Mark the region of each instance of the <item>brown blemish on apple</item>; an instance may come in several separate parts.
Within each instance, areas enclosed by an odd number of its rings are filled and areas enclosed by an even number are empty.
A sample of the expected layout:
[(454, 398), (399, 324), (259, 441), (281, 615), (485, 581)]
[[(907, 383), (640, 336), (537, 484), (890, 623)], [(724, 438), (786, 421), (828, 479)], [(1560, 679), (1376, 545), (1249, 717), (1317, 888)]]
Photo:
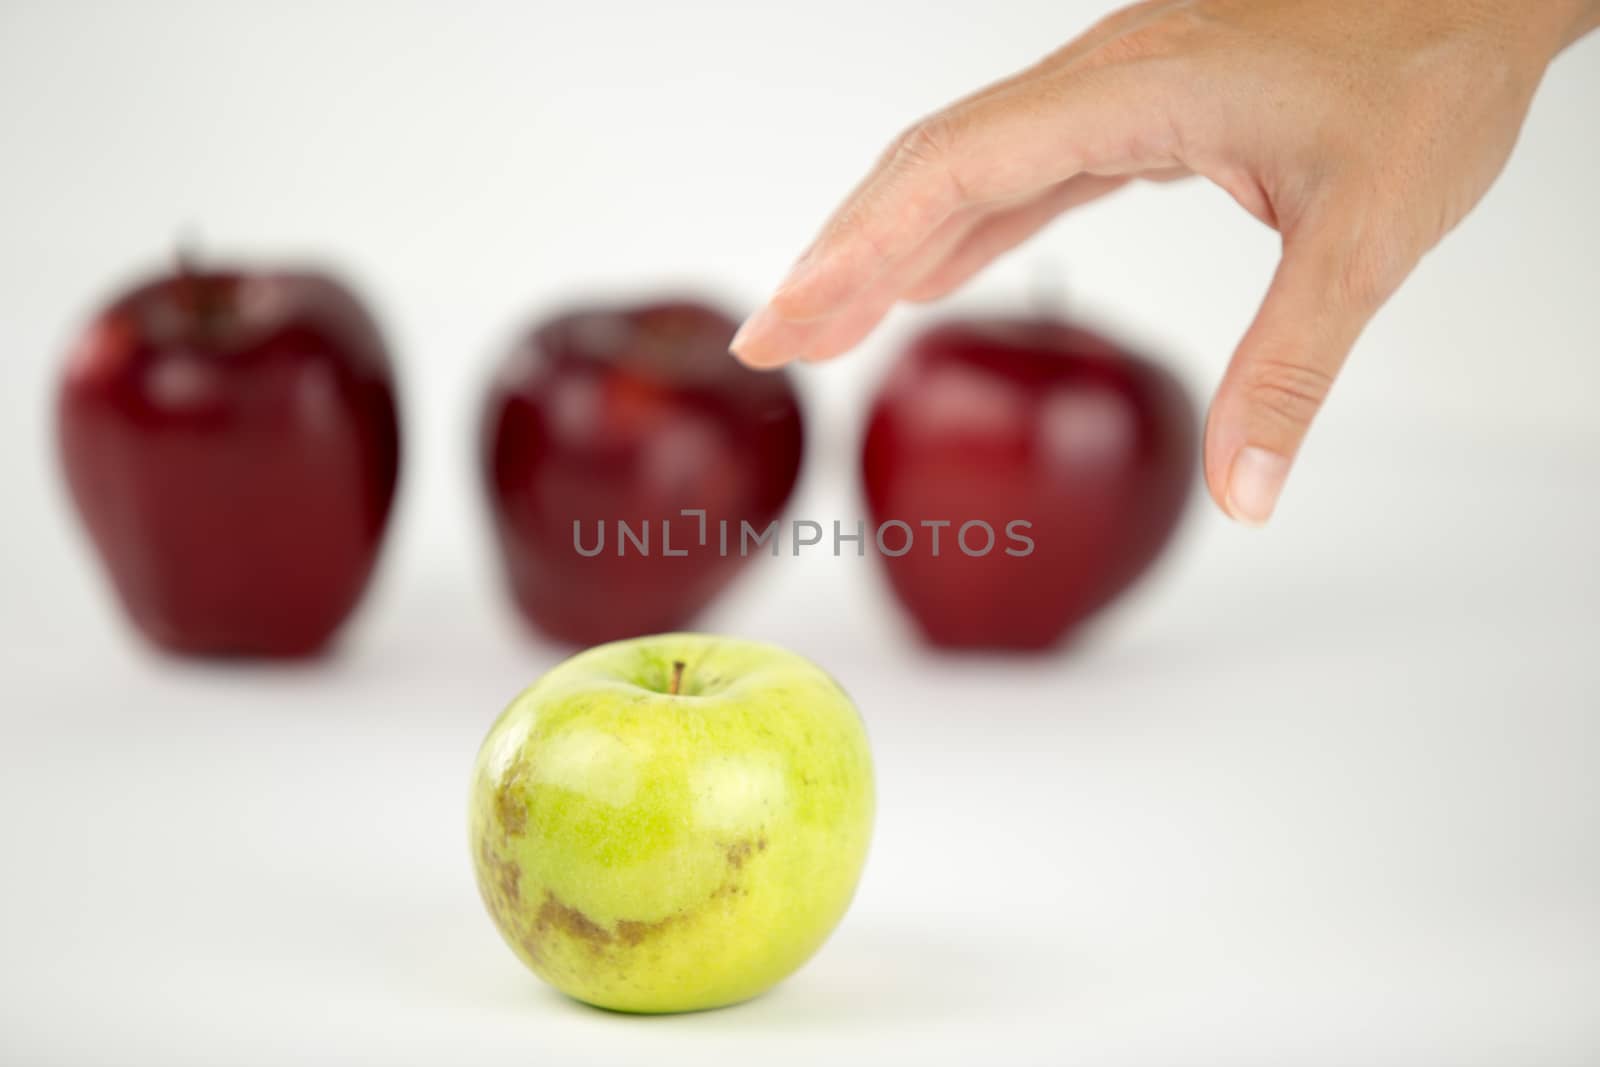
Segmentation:
[[(520, 942), (532, 959), (543, 959), (547, 940), (557, 934), (564, 934), (586, 945), (595, 953), (615, 943), (631, 948), (659, 935), (688, 917), (688, 913), (676, 913), (658, 921), (619, 920), (613, 931), (596, 922), (584, 912), (562, 902), (548, 890), (531, 928)], [(737, 891), (726, 884), (712, 895), (717, 896)]]
[(616, 938), (624, 944), (630, 947), (636, 946), (646, 940), (659, 934), (682, 918), (680, 913), (655, 922), (643, 922), (628, 920), (618, 921), (616, 929)]
[(495, 923), (509, 937), (520, 941), (528, 951), (530, 959), (540, 959), (537, 946), (529, 944), (527, 938), (516, 936), (513, 932), (520, 929), (522, 921), (520, 870), (516, 865), (496, 854), (489, 842), (483, 840), (474, 859), (480, 896)]
[[(480, 843), (478, 858), (478, 869), (480, 888), (490, 909), (503, 919), (508, 918), (520, 900), (520, 870), (516, 864), (499, 856), (486, 839)], [(491, 896), (497, 897), (504, 905), (498, 906)]]
[(595, 922), (580, 910), (564, 904), (548, 891), (535, 920), (535, 932), (558, 931), (597, 947), (612, 941), (611, 933)]
[(717, 889), (712, 892), (711, 899), (716, 900), (731, 897), (747, 895), (747, 890), (730, 878), (719, 885)]
[(754, 842), (744, 840), (725, 846), (725, 851), (728, 865), (736, 870), (742, 867), (746, 860), (755, 852), (764, 851), (767, 846), (767, 839), (763, 836)]
[(542, 941), (535, 931), (525, 931), (517, 938), (517, 942), (530, 962), (542, 967), (545, 963)]
[(513, 788), (513, 782), (508, 780), (499, 787), (494, 796), (495, 817), (507, 836), (521, 835), (526, 827), (527, 810), (524, 804)]
[(495, 818), (507, 837), (524, 834), (527, 821), (527, 805), (519, 787), (528, 777), (526, 765), (519, 762), (510, 768), (495, 790), (493, 800)]

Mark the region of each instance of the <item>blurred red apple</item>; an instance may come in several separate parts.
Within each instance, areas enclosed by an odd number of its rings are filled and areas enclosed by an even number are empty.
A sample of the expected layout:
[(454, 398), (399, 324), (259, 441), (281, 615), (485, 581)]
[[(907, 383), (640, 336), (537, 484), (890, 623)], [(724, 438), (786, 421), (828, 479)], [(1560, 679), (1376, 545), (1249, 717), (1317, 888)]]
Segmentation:
[(1084, 330), (1050, 318), (943, 324), (917, 337), (894, 366), (872, 409), (863, 452), (864, 487), (890, 585), (928, 640), (940, 646), (1030, 650), (1052, 645), (1119, 594), (1151, 564), (1175, 530), (1197, 470), (1197, 420), (1183, 389), (1169, 373)]
[(184, 268), (126, 291), (94, 318), (72, 351), (58, 395), (59, 446), (72, 497), (127, 612), (146, 637), (168, 650), (205, 655), (296, 656), (319, 650), (360, 599), (379, 550), (397, 481), (400, 441), (389, 357), (372, 319), (346, 287), (318, 274)]
[(484, 426), (486, 480), (506, 573), (518, 607), (541, 631), (563, 642), (588, 644), (681, 628), (718, 594), (749, 559), (768, 549), (741, 545), (741, 523), (761, 530), (777, 519), (797, 480), (803, 445), (802, 412), (787, 374), (753, 372), (729, 356), (728, 345), (737, 324), (724, 313), (694, 302), (671, 302), (639, 307), (594, 307), (562, 315), (530, 331), (510, 352), (488, 397)]

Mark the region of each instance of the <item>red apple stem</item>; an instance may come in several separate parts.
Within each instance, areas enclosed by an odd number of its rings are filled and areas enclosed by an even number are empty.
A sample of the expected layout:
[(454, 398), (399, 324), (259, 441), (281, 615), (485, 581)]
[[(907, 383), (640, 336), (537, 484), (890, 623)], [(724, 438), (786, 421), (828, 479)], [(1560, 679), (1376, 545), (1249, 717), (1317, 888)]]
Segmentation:
[(180, 233), (174, 243), (172, 256), (174, 271), (179, 283), (178, 293), (181, 301), (192, 311), (204, 312), (204, 292), (199, 280), (198, 258), (192, 233)]
[(190, 226), (184, 226), (179, 229), (173, 239), (172, 260), (176, 275), (182, 279), (192, 279), (201, 273), (199, 266), (201, 257), (199, 250), (201, 243), (197, 228)]
[(684, 661), (674, 661), (672, 668), (672, 672), (667, 692), (670, 695), (678, 695), (680, 691), (683, 676), (686, 666)]

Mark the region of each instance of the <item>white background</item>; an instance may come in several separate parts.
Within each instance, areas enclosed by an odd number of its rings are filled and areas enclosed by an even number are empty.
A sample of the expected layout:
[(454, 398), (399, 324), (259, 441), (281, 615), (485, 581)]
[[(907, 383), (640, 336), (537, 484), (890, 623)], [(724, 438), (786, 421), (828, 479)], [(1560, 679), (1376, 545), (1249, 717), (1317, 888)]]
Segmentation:
[[(488, 547), (472, 447), (478, 399), (502, 343), (532, 316), (578, 297), (692, 287), (750, 307), (887, 138), (923, 111), (1038, 57), (1100, 14), (1096, 2), (523, 3), (0, 4), (0, 914), (0, 1061), (21, 1063), (946, 1062), (1145, 1064), (1591, 1064), (1600, 1058), (1600, 566), (1600, 364), (1599, 41), (1578, 46), (1553, 67), (1508, 173), (1476, 214), (1428, 260), (1358, 348), (1268, 533), (1231, 528), (1198, 498), (1183, 540), (1157, 573), (1073, 649), (1031, 661), (945, 659), (918, 651), (866, 560), (817, 556), (756, 567), (702, 624), (784, 643), (821, 661), (858, 697), (879, 757), (881, 816), (856, 908), (815, 961), (769, 997), (730, 1011), (656, 1021), (597, 1014), (545, 990), (500, 944), (473, 890), (463, 830), (466, 777), (479, 739), (502, 704), (561, 654), (523, 631), (505, 605)], [(86, 314), (115, 285), (159, 262), (180, 233), (217, 255), (328, 260), (356, 280), (388, 326), (404, 375), (408, 467), (379, 583), (333, 659), (303, 668), (181, 666), (148, 654), (118, 618), (57, 483), (48, 413), (59, 356)], [(1212, 188), (1137, 188), (1066, 220), (957, 299), (957, 305), (1019, 307), (1038, 289), (1169, 361), (1205, 396), (1245, 325), (1274, 262), (1276, 239)], [(859, 516), (852, 469), (861, 408), (909, 314), (842, 363), (805, 372), (814, 446), (796, 512), (826, 520)]]

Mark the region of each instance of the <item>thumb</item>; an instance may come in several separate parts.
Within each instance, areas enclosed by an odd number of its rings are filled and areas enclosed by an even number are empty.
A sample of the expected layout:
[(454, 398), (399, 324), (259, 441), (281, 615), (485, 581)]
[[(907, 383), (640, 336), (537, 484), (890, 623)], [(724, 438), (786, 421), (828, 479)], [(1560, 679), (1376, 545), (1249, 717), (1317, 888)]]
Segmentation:
[(1360, 333), (1415, 262), (1395, 255), (1386, 240), (1361, 237), (1373, 229), (1358, 222), (1298, 230), (1285, 236), (1283, 257), (1259, 313), (1238, 348), (1213, 401), (1205, 433), (1205, 476), (1212, 498), (1232, 518), (1252, 526), (1264, 525), (1272, 514), (1295, 457), (1341, 366)]

